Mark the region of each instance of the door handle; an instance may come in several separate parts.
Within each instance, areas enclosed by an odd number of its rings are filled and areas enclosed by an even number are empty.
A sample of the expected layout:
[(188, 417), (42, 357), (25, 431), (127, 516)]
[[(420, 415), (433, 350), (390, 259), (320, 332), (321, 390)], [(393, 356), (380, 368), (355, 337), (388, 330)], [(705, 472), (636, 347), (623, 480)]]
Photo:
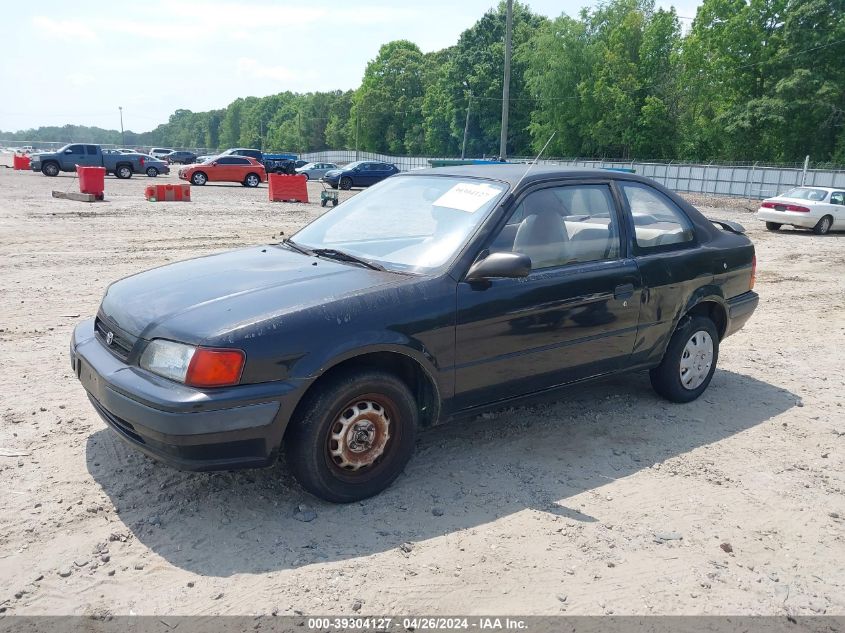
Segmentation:
[(616, 286), (614, 290), (614, 299), (627, 299), (633, 296), (634, 292), (634, 285), (629, 283)]

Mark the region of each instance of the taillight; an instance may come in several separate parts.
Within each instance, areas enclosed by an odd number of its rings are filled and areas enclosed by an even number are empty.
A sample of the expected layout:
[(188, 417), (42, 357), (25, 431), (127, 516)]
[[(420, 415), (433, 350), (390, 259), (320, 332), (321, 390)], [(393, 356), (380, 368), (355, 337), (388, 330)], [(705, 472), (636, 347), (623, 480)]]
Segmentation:
[(800, 212), (808, 212), (811, 210), (808, 208), (803, 206), (788, 204), (790, 205), (786, 205), (786, 209), (789, 211)]
[(767, 202), (763, 202), (761, 206), (765, 208), (775, 208), (775, 203), (769, 202), (765, 201)]
[(757, 267), (756, 255), (754, 255), (752, 259), (751, 271), (750, 284), (750, 290), (754, 288), (756, 280), (756, 265)]
[(197, 348), (190, 362), (185, 378), (185, 384), (196, 387), (215, 387), (235, 385), (239, 382), (243, 368), (245, 357), (244, 351), (238, 350)]
[(140, 166), (143, 167), (144, 165), (145, 160), (142, 156), (140, 159)]

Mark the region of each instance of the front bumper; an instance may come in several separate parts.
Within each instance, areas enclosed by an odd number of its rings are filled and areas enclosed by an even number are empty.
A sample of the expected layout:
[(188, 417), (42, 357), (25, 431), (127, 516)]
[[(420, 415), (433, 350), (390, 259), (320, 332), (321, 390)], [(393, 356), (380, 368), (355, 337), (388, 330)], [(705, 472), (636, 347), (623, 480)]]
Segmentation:
[(756, 213), (756, 218), (762, 221), (808, 228), (813, 228), (818, 222), (820, 218), (811, 212), (778, 211), (774, 209), (760, 208)]
[(749, 319), (757, 307), (759, 302), (759, 295), (753, 291), (749, 291), (728, 300), (728, 321), (725, 333), (723, 338), (732, 334), (742, 328)]
[(73, 334), (70, 351), (71, 367), (85, 389), (95, 409), (103, 419), (124, 441), (153, 458), (183, 470), (224, 470), (266, 466), (275, 461), (288, 420), (305, 387), (304, 383), (292, 381), (245, 385), (203, 391), (164, 379), (121, 361), (95, 336), (93, 318), (79, 324)]

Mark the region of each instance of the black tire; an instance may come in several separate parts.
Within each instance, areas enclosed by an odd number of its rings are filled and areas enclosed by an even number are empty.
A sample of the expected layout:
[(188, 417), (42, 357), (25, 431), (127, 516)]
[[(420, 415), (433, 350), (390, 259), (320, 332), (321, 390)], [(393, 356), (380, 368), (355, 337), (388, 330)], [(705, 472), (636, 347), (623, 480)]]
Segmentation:
[[(361, 500), (379, 493), (388, 487), (404, 469), (413, 452), (418, 420), (418, 406), (406, 384), (385, 371), (359, 369), (340, 372), (307, 396), (287, 430), (285, 450), (290, 469), (303, 488), (314, 495), (330, 502), (347, 503)], [(365, 445), (352, 446), (359, 440), (356, 435), (347, 446), (346, 439), (352, 437), (353, 425), (361, 424), (379, 429), (379, 419), (387, 419), (386, 441), (380, 454), (376, 456), (378, 442), (383, 436), (376, 429), (370, 437), (370, 448), (356, 452), (352, 450)], [(340, 465), (339, 460), (346, 459), (331, 451), (366, 461), (373, 457), (373, 462), (356, 470)], [(344, 444), (332, 439), (332, 433), (343, 434)], [(345, 424), (351, 425), (344, 431)]]
[(326, 207), (327, 205), (327, 201), (326, 199), (322, 199), (321, 201), (321, 205), (322, 207)]
[(833, 223), (833, 219), (830, 215), (826, 215), (821, 218), (817, 224), (813, 227), (812, 231), (817, 235), (825, 235), (830, 232)]
[(765, 224), (766, 229), (770, 231), (778, 231), (782, 226), (782, 224), (780, 223), (766, 221)]
[[(707, 388), (715, 371), (718, 359), (719, 345), (719, 336), (716, 326), (709, 318), (698, 316), (685, 316), (681, 320), (668, 345), (661, 364), (650, 371), (651, 384), (658, 394), (669, 401), (680, 403), (689, 402), (699, 397)], [(705, 363), (693, 366), (706, 373), (702, 382), (692, 381), (692, 387), (685, 385), (682, 371), (682, 361), (689, 362), (692, 357), (686, 356), (685, 350), (694, 337), (699, 337), (699, 342), (706, 341), (702, 334), (708, 335), (712, 345), (712, 355), (708, 369)]]
[(128, 179), (132, 177), (133, 171), (131, 166), (125, 165), (121, 165), (116, 167), (115, 172), (115, 176), (120, 179)]
[(339, 202), (338, 199), (333, 199), (332, 204), (333, 206), (337, 206)]
[(191, 176), (191, 184), (198, 186), (204, 186), (208, 180), (207, 176), (204, 172), (200, 171), (195, 171)]
[(261, 182), (260, 176), (254, 173), (250, 173), (244, 178), (243, 185), (247, 187), (254, 188), (259, 186)]
[(44, 175), (50, 177), (56, 177), (60, 173), (60, 169), (58, 164), (54, 162), (48, 162), (43, 164), (41, 170)]
[(149, 177), (156, 177), (160, 174), (159, 173), (158, 169), (154, 167), (150, 167), (146, 169), (146, 175)]
[(339, 183), (340, 189), (346, 190), (350, 190), (353, 186), (353, 182), (351, 178), (347, 176), (341, 178)]

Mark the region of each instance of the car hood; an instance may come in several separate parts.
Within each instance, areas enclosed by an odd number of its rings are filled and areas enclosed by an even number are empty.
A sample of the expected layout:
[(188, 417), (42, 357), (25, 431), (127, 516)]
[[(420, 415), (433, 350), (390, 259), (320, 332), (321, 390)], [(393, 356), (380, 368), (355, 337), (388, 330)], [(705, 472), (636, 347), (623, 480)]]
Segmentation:
[(146, 339), (167, 338), (195, 344), (220, 337), (268, 318), (329, 302), (348, 295), (394, 282), (397, 276), (391, 273), (372, 270), (357, 266), (303, 255), (275, 245), (237, 250), (163, 266), (119, 280), (109, 287), (101, 304), (100, 313), (126, 332)]
[(331, 169), (326, 172), (325, 176), (329, 177), (333, 176), (337, 176), (343, 173), (345, 171), (341, 169)]

